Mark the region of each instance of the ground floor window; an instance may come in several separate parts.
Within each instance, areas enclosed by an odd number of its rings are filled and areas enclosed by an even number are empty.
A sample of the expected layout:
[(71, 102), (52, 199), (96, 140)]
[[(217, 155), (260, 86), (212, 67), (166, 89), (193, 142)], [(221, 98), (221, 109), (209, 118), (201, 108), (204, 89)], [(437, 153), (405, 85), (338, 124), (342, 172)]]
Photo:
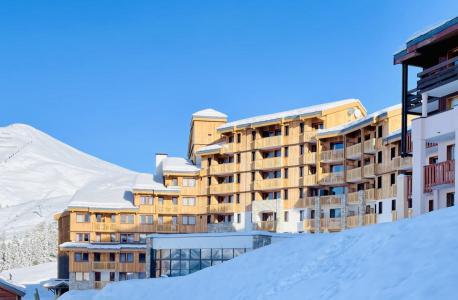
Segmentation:
[(446, 199), (447, 201), (446, 206), (449, 207), (454, 206), (454, 192), (449, 192), (451, 193), (447, 193), (446, 198), (448, 199)]
[(78, 281), (89, 281), (89, 273), (87, 272), (75, 272), (75, 280)]
[(428, 203), (429, 203), (429, 212), (433, 211), (434, 209), (434, 202), (431, 198)]

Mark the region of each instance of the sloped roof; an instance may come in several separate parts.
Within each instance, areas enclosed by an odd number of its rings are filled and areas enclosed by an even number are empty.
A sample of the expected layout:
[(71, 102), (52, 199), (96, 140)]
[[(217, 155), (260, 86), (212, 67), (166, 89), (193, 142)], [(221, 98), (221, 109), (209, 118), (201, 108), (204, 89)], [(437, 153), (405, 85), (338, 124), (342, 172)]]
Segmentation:
[(2, 278), (0, 278), (0, 288), (2, 288), (14, 294), (22, 297), (26, 294), (26, 290), (24, 286), (16, 284), (13, 283)]
[(163, 184), (155, 180), (154, 176), (151, 174), (145, 173), (141, 173), (137, 175), (137, 176), (133, 189), (142, 190), (164, 191), (170, 191), (175, 192), (173, 191), (179, 192), (179, 188), (167, 187)]
[(163, 172), (184, 173), (192, 173), (199, 172), (201, 168), (199, 168), (190, 161), (180, 157), (168, 157), (162, 160), (162, 170)]
[(343, 105), (353, 103), (359, 103), (362, 107), (360, 100), (356, 99), (345, 99), (338, 101), (330, 102), (317, 105), (314, 105), (292, 110), (270, 114), (257, 116), (226, 123), (227, 124), (222, 125), (217, 128), (218, 131), (222, 131), (236, 127), (248, 127), (252, 125), (259, 124), (284, 119), (299, 117), (316, 114), (321, 112), (324, 110), (334, 108)]
[(59, 245), (60, 249), (79, 249), (81, 248), (93, 250), (111, 250), (134, 249), (144, 249), (146, 248), (146, 244), (132, 244), (106, 243), (100, 244), (102, 243), (93, 243), (73, 242), (66, 242)]
[(196, 152), (197, 154), (208, 153), (206, 152), (211, 152), (219, 150), (223, 147), (224, 143), (215, 143), (217, 144), (213, 144), (199, 148)]
[(203, 118), (214, 118), (227, 119), (227, 115), (223, 113), (218, 111), (211, 108), (206, 108), (208, 109), (201, 110), (194, 113), (192, 115), (193, 119), (194, 117)]

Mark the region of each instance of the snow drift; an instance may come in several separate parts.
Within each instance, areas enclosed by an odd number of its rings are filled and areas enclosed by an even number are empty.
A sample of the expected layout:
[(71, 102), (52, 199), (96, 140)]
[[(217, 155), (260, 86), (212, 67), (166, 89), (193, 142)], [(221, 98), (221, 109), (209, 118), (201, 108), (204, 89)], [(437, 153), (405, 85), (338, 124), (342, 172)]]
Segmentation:
[(72, 291), (62, 296), (62, 300), (150, 299), (152, 297), (159, 299), (217, 299), (221, 300), (246, 299), (456, 299), (455, 283), (458, 277), (458, 264), (456, 258), (458, 254), (458, 206), (418, 217), (413, 219), (364, 227), (333, 234), (300, 235), (296, 238), (262, 248), (224, 263), (184, 277), (127, 281), (112, 283), (94, 295), (95, 291)]

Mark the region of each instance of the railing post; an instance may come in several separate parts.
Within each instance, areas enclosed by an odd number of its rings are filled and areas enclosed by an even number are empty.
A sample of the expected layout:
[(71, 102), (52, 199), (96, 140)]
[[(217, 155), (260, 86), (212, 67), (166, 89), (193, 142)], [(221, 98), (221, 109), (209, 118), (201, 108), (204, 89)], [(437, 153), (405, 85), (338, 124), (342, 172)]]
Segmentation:
[(358, 226), (363, 226), (364, 220), (363, 221), (364, 213), (365, 195), (363, 190), (361, 190), (359, 191), (358, 192), (359, 209), (358, 216)]
[(320, 233), (320, 224), (321, 212), (320, 201), (320, 197), (316, 196), (318, 197), (314, 197), (315, 205), (315, 218), (314, 223), (315, 229), (315, 233)]

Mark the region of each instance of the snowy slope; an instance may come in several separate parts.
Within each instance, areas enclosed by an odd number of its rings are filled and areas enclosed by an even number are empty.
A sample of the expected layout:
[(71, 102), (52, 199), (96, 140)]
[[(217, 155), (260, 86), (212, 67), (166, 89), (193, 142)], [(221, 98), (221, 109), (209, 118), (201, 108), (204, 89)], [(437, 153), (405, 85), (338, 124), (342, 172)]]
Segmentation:
[(63, 143), (40, 131), (29, 126), (21, 124), (14, 124), (0, 129), (0, 233), (8, 238), (17, 233), (23, 233), (39, 223), (52, 221), (52, 215), (66, 207), (75, 193), (85, 186), (94, 186), (94, 182), (104, 183), (115, 181), (133, 181), (137, 174), (84, 153)]
[(458, 237), (458, 206), (408, 220), (365, 227), (332, 234), (302, 235), (296, 238), (262, 248), (230, 261), (184, 277), (125, 281), (111, 284), (93, 296), (94, 291), (86, 292), (71, 292), (63, 296), (62, 300), (150, 299), (151, 294), (158, 299), (217, 299), (222, 300), (247, 299), (457, 299), (455, 283), (458, 278)]

